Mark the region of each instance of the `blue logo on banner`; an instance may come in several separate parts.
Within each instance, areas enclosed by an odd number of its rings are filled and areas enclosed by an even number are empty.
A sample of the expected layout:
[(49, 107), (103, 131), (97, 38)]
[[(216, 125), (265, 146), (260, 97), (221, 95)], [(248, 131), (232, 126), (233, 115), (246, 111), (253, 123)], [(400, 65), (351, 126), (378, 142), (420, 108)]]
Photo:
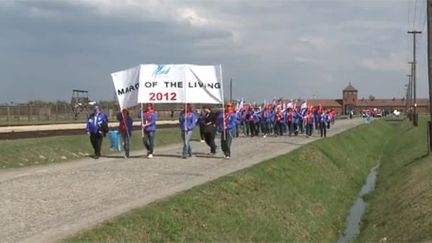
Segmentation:
[(165, 75), (169, 73), (170, 69), (170, 67), (165, 65), (158, 65), (156, 69), (154, 70), (153, 74), (152, 74), (154, 78), (156, 78), (162, 75)]

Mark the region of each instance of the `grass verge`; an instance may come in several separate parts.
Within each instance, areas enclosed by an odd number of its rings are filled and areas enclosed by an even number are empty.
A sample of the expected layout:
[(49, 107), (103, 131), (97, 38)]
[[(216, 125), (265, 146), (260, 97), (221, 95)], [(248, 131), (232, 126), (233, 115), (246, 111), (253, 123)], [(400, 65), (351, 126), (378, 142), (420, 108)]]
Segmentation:
[(316, 141), (290, 153), (264, 162), (252, 167), (195, 188), (162, 201), (153, 203), (144, 208), (134, 210), (106, 222), (66, 240), (66, 242), (114, 242), (187, 241), (199, 242), (216, 241), (232, 241), (236, 242), (259, 241), (263, 242), (292, 241), (303, 242), (307, 241), (334, 242), (343, 231), (347, 213), (369, 170), (379, 160), (387, 140), (387, 135), (397, 129), (383, 121), (377, 121), (370, 125), (363, 125), (328, 139)]
[[(0, 140), (0, 169), (14, 168), (33, 165), (54, 163), (71, 161), (89, 157), (93, 152), (88, 136), (84, 134), (83, 135), (63, 136), (40, 138), (35, 138), (15, 140)], [(156, 133), (155, 142), (157, 147), (181, 142), (180, 131), (176, 128), (171, 128), (167, 129), (159, 129)], [(131, 140), (131, 150), (143, 149), (140, 130), (133, 133)], [(108, 138), (104, 138), (102, 148), (102, 154), (116, 154), (110, 150)], [(194, 135), (198, 138), (197, 131)]]
[(360, 242), (376, 242), (380, 241), (399, 242), (413, 242), (428, 241), (432, 240), (432, 156), (426, 156), (426, 137), (427, 133), (426, 120), (423, 119), (418, 127), (413, 127), (407, 120), (398, 127), (399, 131), (392, 139), (391, 143), (393, 146), (387, 146), (384, 152), (385, 155), (382, 160), (377, 182), (377, 189), (367, 200), (370, 206), (364, 218), (361, 233), (357, 241)]

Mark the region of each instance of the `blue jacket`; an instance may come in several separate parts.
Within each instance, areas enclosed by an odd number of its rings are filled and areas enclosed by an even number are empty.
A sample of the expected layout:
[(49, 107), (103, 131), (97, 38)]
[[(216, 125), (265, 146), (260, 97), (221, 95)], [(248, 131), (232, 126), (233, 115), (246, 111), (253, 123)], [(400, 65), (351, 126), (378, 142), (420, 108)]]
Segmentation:
[(243, 111), (238, 111), (236, 114), (236, 123), (239, 125), (243, 123)]
[(179, 115), (179, 127), (181, 130), (182, 131), (190, 131), (194, 129), (196, 125), (197, 121), (197, 117), (195, 113), (193, 112), (189, 112), (189, 115), (188, 115), (185, 120), (185, 116), (184, 111), (181, 111)]
[(293, 111), (293, 123), (295, 124), (299, 124), (301, 118), (301, 114), (299, 112), (295, 111)]
[(286, 123), (287, 121), (286, 117), (288, 112), (287, 108), (286, 110), (285, 108), (282, 112), (282, 123)]
[(322, 123), (326, 123), (330, 121), (329, 117), (327, 113), (322, 113), (320, 118), (320, 122)]
[(206, 114), (205, 112), (201, 112), (198, 117), (198, 121), (199, 125), (205, 125), (205, 120)]
[(93, 113), (89, 116), (86, 127), (86, 131), (92, 134), (102, 133), (102, 131), (101, 127), (102, 123), (108, 123), (108, 121), (107, 117), (104, 113), (100, 113), (96, 114), (97, 113)]
[(261, 112), (257, 111), (259, 112), (253, 112), (253, 118), (254, 124), (259, 124), (262, 119), (261, 116)]
[(218, 115), (218, 130), (219, 132), (223, 132), (224, 130), (224, 124), (226, 124), (226, 128), (228, 132), (232, 133), (235, 131), (236, 127), (236, 122), (237, 120), (235, 112), (226, 113), (225, 122), (224, 120), (224, 116), (222, 112), (221, 111)]
[[(154, 132), (156, 131), (156, 127), (157, 115), (155, 111), (150, 111), (149, 113), (147, 112), (142, 113), (140, 116), (141, 119), (143, 123), (144, 130), (147, 132)], [(144, 125), (144, 124), (149, 124), (145, 126)]]

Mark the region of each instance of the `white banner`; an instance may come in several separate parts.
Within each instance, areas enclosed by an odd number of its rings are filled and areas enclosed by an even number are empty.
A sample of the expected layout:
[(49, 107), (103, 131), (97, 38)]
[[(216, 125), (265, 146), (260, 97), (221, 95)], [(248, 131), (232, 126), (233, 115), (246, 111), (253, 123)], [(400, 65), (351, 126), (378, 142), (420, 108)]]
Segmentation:
[(140, 103), (200, 103), (219, 104), (223, 103), (223, 92), (221, 72), (221, 66), (177, 64), (159, 65), (154, 64), (140, 65), (138, 101)]
[(130, 107), (134, 106), (138, 104), (138, 98), (139, 80), (140, 66), (137, 66), (126, 70), (113, 73), (111, 75), (114, 85), (116, 95), (121, 109)]
[(221, 66), (205, 65), (173, 64), (161, 65), (151, 64), (142, 65), (125, 70), (117, 72), (111, 74), (119, 104), (121, 108), (126, 108), (134, 106), (140, 103), (198, 103), (219, 104), (223, 104), (223, 92)]

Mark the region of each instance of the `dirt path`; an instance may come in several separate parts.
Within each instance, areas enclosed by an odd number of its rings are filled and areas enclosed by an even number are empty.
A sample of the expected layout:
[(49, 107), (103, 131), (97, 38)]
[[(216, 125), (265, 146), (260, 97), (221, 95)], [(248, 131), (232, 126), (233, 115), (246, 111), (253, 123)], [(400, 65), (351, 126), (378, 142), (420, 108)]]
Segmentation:
[[(132, 158), (125, 160), (118, 157), (102, 158), (98, 160), (86, 159), (81, 161), (44, 166), (2, 171), (0, 173), (0, 238), (0, 242), (52, 242), (63, 238), (134, 208), (140, 207), (157, 200), (236, 171), (253, 165), (270, 158), (287, 153), (305, 144), (320, 139), (316, 135), (310, 138), (300, 137), (259, 137), (234, 139), (232, 147), (232, 158), (228, 160), (223, 159), (220, 150), (215, 158), (208, 155), (208, 149), (207, 145), (197, 142), (192, 143), (194, 156), (186, 161), (180, 158), (181, 145), (169, 146), (156, 149), (154, 158), (149, 160), (142, 157), (143, 151), (133, 154)], [(340, 120), (328, 133), (329, 137), (362, 123), (360, 119), (353, 120)]]

